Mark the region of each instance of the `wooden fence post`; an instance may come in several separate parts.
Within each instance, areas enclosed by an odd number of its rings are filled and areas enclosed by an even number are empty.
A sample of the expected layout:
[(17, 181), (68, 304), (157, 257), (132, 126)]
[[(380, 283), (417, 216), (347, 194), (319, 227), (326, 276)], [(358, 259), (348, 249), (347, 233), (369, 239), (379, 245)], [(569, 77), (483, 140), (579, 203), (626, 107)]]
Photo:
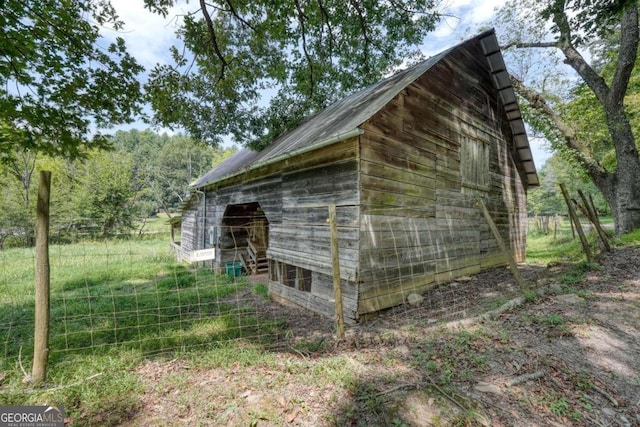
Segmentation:
[(483, 214), (490, 227), (491, 230), (494, 236), (497, 241), (500, 248), (507, 259), (511, 270), (521, 290), (527, 290), (526, 285), (518, 269), (515, 261), (510, 251), (507, 247), (499, 233), (499, 232), (484, 202), (481, 198), (477, 198), (477, 203), (481, 208)]
[(606, 251), (609, 252), (611, 251), (611, 246), (608, 239), (608, 236), (602, 227), (599, 220), (598, 215), (593, 205), (589, 203), (583, 192), (579, 188), (577, 191), (583, 203), (585, 211), (586, 211), (591, 222), (595, 228), (598, 235)]
[(338, 339), (342, 340), (345, 336), (344, 320), (343, 305), (341, 287), (338, 240), (336, 210), (336, 205), (329, 205), (329, 217), (328, 221), (330, 226), (331, 244), (333, 279), (336, 320)]
[(588, 262), (592, 262), (592, 257), (590, 247), (586, 238), (578, 217), (573, 205), (573, 203), (569, 195), (564, 183), (561, 183), (560, 186), (564, 198), (567, 205), (570, 218), (570, 220), (575, 226), (575, 228), (578, 233), (584, 251), (587, 258)]
[(49, 208), (51, 177), (51, 171), (41, 171), (38, 193), (36, 223), (35, 284), (35, 320), (34, 343), (34, 355), (32, 371), (32, 382), (41, 384), (46, 378), (49, 350), (50, 310), (50, 283), (49, 246)]

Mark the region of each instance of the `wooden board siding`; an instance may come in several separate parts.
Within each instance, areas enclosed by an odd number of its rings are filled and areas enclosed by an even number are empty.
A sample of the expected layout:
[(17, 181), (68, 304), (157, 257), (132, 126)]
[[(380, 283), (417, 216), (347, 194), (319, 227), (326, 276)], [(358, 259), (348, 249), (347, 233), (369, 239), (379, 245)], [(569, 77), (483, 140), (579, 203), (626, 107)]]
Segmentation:
[(454, 52), (401, 92), (391, 103), (362, 126), (365, 133), (361, 137), (361, 204), (359, 294), (358, 312), (359, 316), (401, 303), (410, 292), (422, 292), (437, 283), (452, 280), (459, 276), (477, 273), (484, 268), (505, 264), (504, 259), (476, 203), (478, 196), (484, 199), (504, 239), (511, 244), (517, 260), (524, 258), (525, 192), (508, 143), (511, 137), (508, 121), (499, 107), (498, 96), (486, 67), (467, 52)]
[(358, 166), (355, 158), (352, 158), (303, 170), (284, 173), (282, 179), (283, 216), (287, 220), (271, 227), (268, 257), (277, 260), (308, 269), (331, 277), (330, 231), (327, 221), (329, 204), (337, 204), (341, 276), (347, 280), (355, 280), (359, 257), (358, 246), (359, 239), (358, 190)]
[[(269, 280), (269, 289), (272, 296), (275, 300), (284, 303), (291, 303), (296, 306), (311, 310), (328, 317), (335, 317), (335, 303), (333, 295), (333, 286), (331, 278), (315, 273), (312, 279), (313, 285), (321, 294), (299, 291), (276, 281)], [(344, 319), (346, 323), (351, 324), (356, 323), (358, 318), (357, 313), (357, 293), (356, 288), (352, 283), (348, 283), (343, 281), (342, 284), (343, 294), (343, 307)]]
[[(337, 204), (340, 271), (342, 287), (344, 315), (347, 322), (354, 322), (357, 318), (357, 287), (355, 283), (359, 258), (359, 224), (358, 165), (355, 158), (357, 139), (339, 144), (336, 151), (326, 150), (327, 155), (322, 156), (318, 153), (309, 153), (315, 163), (305, 156), (299, 161), (308, 168), (285, 170), (282, 175), (282, 191), (283, 211), (282, 222), (270, 226), (270, 241), (267, 257), (273, 260), (311, 271), (311, 291), (302, 291), (273, 280), (269, 282), (270, 293), (276, 300), (284, 300), (330, 317), (335, 316), (335, 302), (333, 298), (333, 288), (329, 225), (327, 221), (329, 204)], [(317, 162), (323, 158), (328, 161)]]
[[(358, 268), (360, 214), (359, 210), (357, 146), (358, 137), (295, 157), (295, 161), (287, 159), (207, 187), (207, 225), (222, 226), (225, 211), (229, 205), (259, 203), (269, 223), (267, 257), (273, 261), (309, 270), (312, 278), (310, 292), (299, 290), (270, 278), (269, 285), (270, 292), (275, 299), (287, 300), (305, 308), (330, 316), (334, 314), (333, 288), (331, 264), (330, 231), (327, 221), (329, 204), (337, 204), (340, 258), (345, 314), (348, 321), (355, 321), (357, 317), (357, 287), (355, 282)], [(238, 254), (232, 249), (222, 250), (218, 249), (217, 267), (221, 269), (226, 261), (238, 261)]]
[(180, 245), (183, 250), (188, 251), (199, 249), (201, 249), (201, 222), (198, 221), (199, 219), (200, 206), (197, 200), (193, 200), (182, 212), (181, 237)]

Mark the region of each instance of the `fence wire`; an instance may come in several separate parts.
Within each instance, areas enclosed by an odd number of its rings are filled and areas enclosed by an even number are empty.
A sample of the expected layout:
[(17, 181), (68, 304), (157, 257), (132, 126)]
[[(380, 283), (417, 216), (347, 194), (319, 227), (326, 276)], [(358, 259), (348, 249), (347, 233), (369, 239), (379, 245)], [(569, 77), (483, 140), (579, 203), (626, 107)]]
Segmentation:
[[(332, 334), (332, 318), (318, 323), (318, 315), (304, 310), (296, 310), (295, 319), (288, 318), (293, 312), (280, 309), (281, 305), (268, 299), (268, 275), (233, 277), (213, 272), (209, 263), (184, 264), (178, 262), (170, 247), (168, 235), (150, 236), (135, 235), (124, 238), (52, 245), (50, 249), (51, 275), (51, 313), (50, 354), (53, 359), (69, 354), (118, 350), (138, 351), (146, 355), (200, 348), (235, 340), (275, 347), (280, 346), (283, 336), (291, 337), (291, 328), (329, 328), (324, 333)], [(3, 359), (0, 370), (14, 366), (20, 352), (25, 358), (33, 352), (35, 254), (33, 249), (5, 249), (0, 252), (0, 354)], [(440, 285), (423, 294), (424, 299), (418, 307), (405, 303), (383, 313), (391, 320), (410, 317), (414, 320), (432, 323), (461, 319), (495, 307), (518, 294), (518, 289), (508, 269), (502, 268), (479, 276)]]

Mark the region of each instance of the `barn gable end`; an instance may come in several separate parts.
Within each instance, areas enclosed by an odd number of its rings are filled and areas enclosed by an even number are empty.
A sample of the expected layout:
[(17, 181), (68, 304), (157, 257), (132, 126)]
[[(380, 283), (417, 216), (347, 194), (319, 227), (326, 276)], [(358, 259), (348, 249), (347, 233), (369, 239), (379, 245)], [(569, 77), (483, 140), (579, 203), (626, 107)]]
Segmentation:
[[(183, 213), (183, 240), (195, 250), (210, 245), (216, 248), (216, 266), (239, 260), (246, 264), (247, 253), (264, 251), (272, 296), (327, 315), (334, 314), (328, 204), (337, 206), (341, 282), (346, 320), (357, 321), (377, 311), (403, 302), (409, 292), (421, 292), (434, 285), (505, 262), (476, 203), (482, 197), (517, 260), (525, 258), (526, 188), (538, 182), (519, 113), (511, 88), (504, 85), (504, 66), (491, 30), (332, 105), (259, 153), (243, 150), (196, 181), (192, 186), (197, 192)], [(207, 230), (215, 239), (206, 241)]]

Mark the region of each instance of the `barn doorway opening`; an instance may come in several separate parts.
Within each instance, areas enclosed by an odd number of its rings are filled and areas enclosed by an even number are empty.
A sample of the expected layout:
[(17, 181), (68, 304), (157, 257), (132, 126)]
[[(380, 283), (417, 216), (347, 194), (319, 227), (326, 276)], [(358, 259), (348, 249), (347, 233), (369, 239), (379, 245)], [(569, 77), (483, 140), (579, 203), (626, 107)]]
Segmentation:
[(263, 210), (257, 202), (251, 203), (228, 205), (225, 210), (222, 220), (222, 224), (219, 242), (222, 266), (228, 263), (240, 263), (245, 271), (249, 274), (267, 273), (268, 269), (268, 263), (266, 255), (268, 244), (268, 231), (269, 223)]

